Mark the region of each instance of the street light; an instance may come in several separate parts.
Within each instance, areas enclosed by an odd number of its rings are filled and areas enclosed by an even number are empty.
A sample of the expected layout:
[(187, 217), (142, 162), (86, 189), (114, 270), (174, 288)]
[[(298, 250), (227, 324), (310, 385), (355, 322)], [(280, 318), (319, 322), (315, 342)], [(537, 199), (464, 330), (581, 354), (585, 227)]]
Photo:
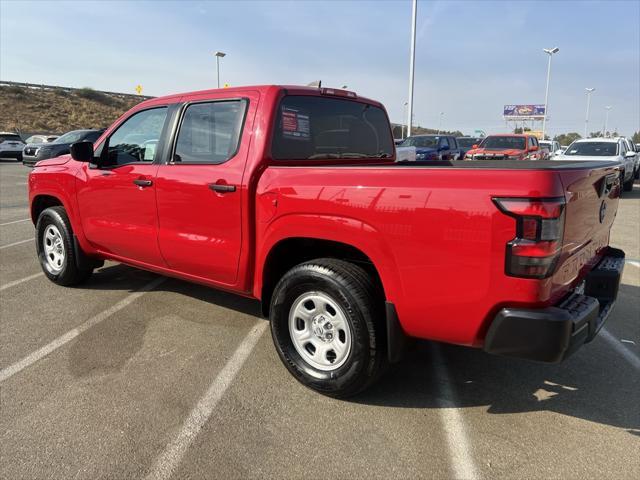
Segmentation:
[(412, 19), (411, 36), (410, 59), (409, 84), (409, 93), (407, 121), (407, 136), (411, 136), (412, 125), (413, 107), (414, 79), (415, 57), (416, 31), (417, 5), (417, 0), (413, 0), (412, 5)]
[(545, 97), (545, 112), (543, 117), (542, 138), (544, 141), (545, 137), (546, 125), (546, 121), (548, 113), (548, 96), (550, 79), (551, 65), (551, 58), (553, 54), (559, 52), (559, 47), (555, 47), (551, 49), (543, 49), (544, 52), (548, 54), (549, 58), (548, 59), (548, 64), (546, 84)]
[(437, 134), (440, 134), (441, 126), (442, 122), (442, 118), (443, 118), (445, 112), (440, 112), (439, 117), (439, 121)]
[[(405, 124), (404, 121), (401, 125), (401, 136), (404, 140), (405, 136)], [(406, 114), (407, 110), (408, 102), (404, 102), (404, 112), (403, 112), (406, 119)]]
[(226, 53), (220, 51), (216, 51), (214, 54), (216, 58), (217, 72), (217, 88), (220, 88), (220, 69), (219, 64), (220, 58), (226, 57)]
[(586, 114), (585, 121), (584, 138), (587, 138), (588, 132), (588, 125), (590, 108), (591, 96), (592, 92), (595, 91), (595, 88), (585, 88), (586, 93), (587, 97), (587, 101)]
[(613, 106), (605, 106), (606, 112), (604, 128), (603, 133), (603, 137), (606, 137), (607, 131), (607, 127), (608, 123), (609, 113), (612, 107)]

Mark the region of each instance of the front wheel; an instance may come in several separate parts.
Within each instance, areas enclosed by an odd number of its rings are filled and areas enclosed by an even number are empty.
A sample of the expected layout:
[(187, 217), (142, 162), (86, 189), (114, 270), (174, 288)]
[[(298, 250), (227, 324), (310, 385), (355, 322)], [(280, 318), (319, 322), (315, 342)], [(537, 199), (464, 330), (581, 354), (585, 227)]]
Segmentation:
[(623, 183), (623, 187), (624, 191), (628, 191), (626, 192), (632, 191), (633, 187), (634, 179), (635, 175), (632, 174), (629, 179), (629, 180)]
[(93, 268), (80, 269), (76, 262), (73, 240), (73, 232), (67, 214), (63, 207), (57, 206), (45, 209), (39, 216), (36, 226), (36, 245), (38, 256), (43, 272), (50, 280), (59, 285), (68, 286), (79, 284), (84, 281), (91, 275)]
[(385, 360), (382, 297), (366, 272), (358, 266), (341, 260), (331, 259), (318, 259), (298, 265), (285, 274), (276, 287), (271, 303), (270, 314), (272, 337), (278, 353), (285, 366), (296, 379), (306, 386), (323, 394), (334, 397), (346, 397), (354, 395), (365, 389), (378, 378)]

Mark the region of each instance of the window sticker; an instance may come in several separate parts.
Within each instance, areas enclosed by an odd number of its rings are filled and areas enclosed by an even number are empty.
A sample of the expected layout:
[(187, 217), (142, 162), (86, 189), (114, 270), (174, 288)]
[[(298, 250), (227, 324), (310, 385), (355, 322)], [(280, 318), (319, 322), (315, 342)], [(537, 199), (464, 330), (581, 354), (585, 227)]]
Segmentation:
[(289, 107), (283, 106), (281, 115), (282, 119), (282, 132), (283, 138), (310, 141), (310, 119), (308, 114), (301, 111), (302, 110), (294, 109)]

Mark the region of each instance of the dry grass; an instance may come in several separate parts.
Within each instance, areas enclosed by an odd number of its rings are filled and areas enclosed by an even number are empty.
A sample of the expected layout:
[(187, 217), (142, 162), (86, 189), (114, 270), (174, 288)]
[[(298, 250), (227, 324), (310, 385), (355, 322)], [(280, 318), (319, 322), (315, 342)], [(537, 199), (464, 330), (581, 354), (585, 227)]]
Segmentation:
[(74, 129), (95, 128), (106, 128), (122, 114), (144, 99), (133, 96), (122, 98), (87, 88), (80, 89), (69, 92), (62, 90), (46, 90), (15, 86), (1, 86), (0, 91), (0, 131), (56, 133), (60, 134)]

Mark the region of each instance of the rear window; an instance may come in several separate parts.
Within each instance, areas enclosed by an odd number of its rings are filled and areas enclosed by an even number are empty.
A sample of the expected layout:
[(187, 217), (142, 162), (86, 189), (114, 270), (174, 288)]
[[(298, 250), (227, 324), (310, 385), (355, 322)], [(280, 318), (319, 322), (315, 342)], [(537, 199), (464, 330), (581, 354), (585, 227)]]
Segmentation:
[(285, 96), (278, 107), (272, 143), (272, 157), (277, 160), (344, 158), (389, 158), (393, 156), (394, 146), (387, 116), (382, 109), (373, 105), (342, 99), (311, 96)]
[(13, 141), (22, 142), (22, 140), (20, 136), (16, 134), (0, 134), (0, 143), (7, 141)]
[(575, 142), (569, 146), (565, 153), (566, 156), (617, 156), (617, 143), (611, 142)]
[(503, 137), (499, 136), (489, 136), (491, 137), (486, 137), (480, 146), (481, 148), (490, 149), (514, 149), (525, 150), (526, 146), (525, 142), (527, 138), (521, 137), (515, 137), (507, 136)]
[(459, 146), (464, 148), (471, 147), (475, 144), (479, 144), (479, 140), (474, 138), (456, 138), (457, 142)]

